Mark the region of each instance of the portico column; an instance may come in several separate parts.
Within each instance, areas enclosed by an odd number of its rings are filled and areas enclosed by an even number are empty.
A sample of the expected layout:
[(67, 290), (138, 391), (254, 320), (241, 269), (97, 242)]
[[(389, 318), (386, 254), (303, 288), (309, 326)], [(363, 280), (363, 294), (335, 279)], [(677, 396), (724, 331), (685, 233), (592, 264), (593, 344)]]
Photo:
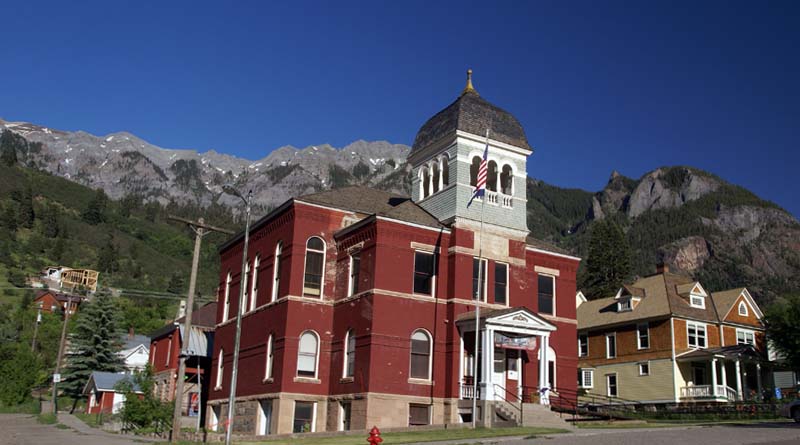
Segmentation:
[(743, 400), (742, 389), (741, 367), (739, 358), (735, 362), (736, 385), (737, 397), (739, 401)]
[(494, 388), (492, 378), (493, 370), (494, 348), (494, 330), (488, 328), (484, 330), (483, 343), (483, 355), (482, 366), (483, 372), (481, 386), (481, 399), (488, 400), (494, 400)]
[(757, 399), (761, 401), (763, 394), (761, 370), (761, 366), (760, 363), (756, 363), (757, 383), (757, 392), (758, 390)]
[(549, 387), (548, 370), (549, 372), (547, 352), (549, 343), (549, 337), (543, 334), (540, 338), (540, 353), (539, 374), (540, 404), (549, 404), (548, 393), (541, 391), (542, 388)]
[(444, 161), (441, 157), (438, 161), (439, 171), (439, 176), (438, 181), (439, 187), (437, 188), (441, 191), (442, 190), (444, 185), (443, 180), (443, 169)]
[(712, 395), (716, 397), (717, 393), (717, 360), (716, 358), (712, 358), (712, 363), (711, 361), (712, 369)]

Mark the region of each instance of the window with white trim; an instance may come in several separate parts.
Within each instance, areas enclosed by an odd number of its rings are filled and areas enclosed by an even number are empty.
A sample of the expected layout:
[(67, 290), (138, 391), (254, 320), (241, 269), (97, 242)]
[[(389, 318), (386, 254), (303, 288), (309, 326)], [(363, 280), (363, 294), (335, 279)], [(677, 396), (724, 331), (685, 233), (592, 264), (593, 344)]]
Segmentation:
[(738, 314), (741, 316), (745, 316), (745, 317), (749, 315), (749, 312), (747, 306), (744, 301), (743, 301), (739, 303), (738, 308)]
[(219, 351), (218, 356), (217, 371), (215, 383), (215, 389), (221, 389), (222, 385), (224, 366), (223, 367), (224, 352), (222, 348)]
[(305, 269), (304, 278), (303, 295), (315, 297), (320, 297), (322, 293), (324, 271), (325, 251), (325, 243), (321, 238), (314, 236), (309, 238), (306, 244)]
[(508, 265), (504, 263), (495, 262), (494, 289), (495, 294), (494, 299), (496, 304), (508, 305)]
[[(488, 261), (485, 259), (473, 258), (472, 291), (472, 298), (476, 300), (476, 295), (479, 301), (486, 301), (487, 287)], [(481, 295), (478, 295), (479, 291)]]
[(593, 383), (594, 369), (579, 369), (579, 385), (581, 388), (585, 388), (589, 389), (593, 388)]
[(431, 362), (432, 344), (430, 336), (424, 329), (418, 329), (411, 335), (410, 364), (410, 378), (430, 380), (431, 376)]
[(349, 329), (345, 337), (345, 346), (344, 367), (343, 378), (353, 378), (355, 371), (355, 349), (356, 345), (355, 332), (353, 329)]
[(706, 348), (707, 345), (706, 340), (706, 325), (699, 323), (687, 322), (687, 340), (689, 347), (696, 348)]
[(359, 284), (360, 262), (360, 251), (356, 251), (350, 254), (349, 269), (348, 292), (348, 296), (349, 296), (359, 293)]
[(616, 373), (606, 374), (607, 386), (607, 397), (618, 397), (618, 382)]
[(546, 314), (555, 315), (555, 304), (554, 300), (555, 296), (555, 276), (538, 274), (538, 312)]
[(617, 310), (618, 312), (622, 312), (631, 311), (632, 309), (632, 302), (631, 298), (623, 298), (617, 301)]
[(754, 331), (745, 330), (741, 329), (736, 329), (737, 339), (737, 345), (755, 345)]
[(241, 305), (239, 308), (241, 314), (244, 314), (247, 310), (249, 303), (250, 298), (249, 294), (248, 283), (249, 278), (251, 269), (249, 263), (245, 263), (245, 272), (243, 276), (240, 276), (240, 286), (243, 290), (243, 297), (241, 301), (240, 300)]
[(230, 289), (232, 280), (232, 276), (230, 270), (227, 274), (225, 283), (224, 287), (223, 312), (222, 320), (223, 322), (227, 321), (229, 316), (230, 310)]
[(282, 242), (278, 241), (276, 245), (275, 253), (274, 257), (273, 274), (273, 280), (271, 294), (271, 301), (276, 301), (278, 297), (280, 284), (281, 266)]
[(293, 420), (293, 433), (315, 432), (316, 402), (295, 401), (295, 406)]
[(257, 253), (254, 259), (253, 263), (251, 283), (250, 297), (250, 301), (249, 310), (251, 311), (255, 309), (257, 304), (258, 282), (258, 271), (260, 264), (260, 255), (261, 254)]
[(588, 334), (579, 334), (578, 339), (578, 351), (580, 357), (587, 357), (589, 353)]
[(705, 304), (705, 299), (706, 298), (701, 295), (697, 294), (690, 294), (690, 306), (698, 308), (705, 309), (706, 305)]
[(169, 365), (170, 359), (171, 359), (172, 343), (172, 336), (168, 336), (168, 345), (166, 358), (165, 363), (165, 365)]
[(433, 289), (433, 282), (435, 258), (434, 254), (430, 252), (415, 251), (414, 263), (413, 294), (432, 295)]
[(267, 342), (266, 349), (265, 372), (265, 380), (272, 379), (273, 357), (273, 334), (270, 334)]
[(606, 352), (607, 350), (606, 358), (611, 359), (616, 357), (616, 333), (606, 334)]
[(319, 336), (313, 331), (305, 331), (300, 337), (299, 342), (297, 368), (297, 376), (301, 377), (316, 378), (317, 374), (317, 366), (318, 362), (317, 358), (319, 349)]
[(650, 345), (649, 338), (649, 323), (641, 323), (637, 325), (637, 345), (638, 349), (649, 349)]
[(646, 376), (650, 375), (650, 373), (649, 362), (642, 362), (638, 364), (639, 376)]

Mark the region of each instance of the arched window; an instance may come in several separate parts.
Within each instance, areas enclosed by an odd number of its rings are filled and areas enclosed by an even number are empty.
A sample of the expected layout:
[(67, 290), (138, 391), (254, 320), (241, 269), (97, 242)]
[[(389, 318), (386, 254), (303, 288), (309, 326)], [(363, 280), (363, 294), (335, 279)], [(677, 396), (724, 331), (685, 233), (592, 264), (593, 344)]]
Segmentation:
[(317, 334), (313, 331), (305, 331), (300, 337), (299, 342), (297, 368), (297, 376), (302, 377), (316, 378), (317, 374), (317, 359), (319, 342)]
[(443, 187), (449, 185), (449, 157), (446, 153), (442, 155), (441, 162), (441, 167), (442, 183)]
[(492, 192), (497, 192), (497, 180), (498, 172), (497, 163), (491, 159), (488, 163), (487, 180), (487, 190), (494, 191)]
[(321, 238), (315, 236), (308, 239), (306, 249), (305, 269), (303, 294), (320, 298), (322, 290), (324, 272), (325, 244)]
[(281, 266), (282, 242), (278, 241), (276, 245), (275, 253), (274, 258), (273, 275), (273, 279), (271, 295), (271, 301), (276, 301), (278, 297), (280, 284)]
[(430, 380), (431, 376), (431, 342), (430, 335), (424, 329), (418, 329), (411, 335), (410, 368), (410, 378)]
[(432, 193), (437, 193), (440, 189), (440, 168), (438, 162), (434, 162), (431, 164), (432, 178)]
[(748, 310), (747, 306), (744, 301), (743, 301), (739, 303), (738, 308), (738, 314), (741, 316), (748, 316)]
[(500, 189), (502, 194), (509, 195), (513, 195), (513, 171), (511, 167), (507, 164), (503, 166), (500, 177)]
[(355, 365), (355, 349), (356, 345), (355, 332), (352, 328), (347, 333), (345, 339), (345, 347), (344, 368), (343, 377), (348, 378), (354, 377)]
[(274, 335), (270, 334), (266, 346), (265, 372), (265, 380), (272, 378), (273, 358), (273, 336)]
[(243, 290), (243, 296), (242, 300), (236, 302), (242, 304), (239, 308), (240, 313), (243, 314), (246, 312), (249, 302), (250, 297), (248, 291), (248, 279), (251, 271), (250, 264), (246, 262), (245, 267), (245, 272), (243, 276), (240, 276), (240, 286)]
[[(548, 346), (547, 351), (547, 382), (550, 388), (555, 388), (557, 384), (556, 361), (557, 355), (552, 347)], [(541, 350), (540, 350), (537, 358), (541, 361), (542, 357)]]
[(215, 385), (215, 389), (220, 389), (222, 386), (223, 373), (224, 369), (223, 364), (224, 353), (221, 347), (218, 356), (217, 371)]
[(257, 303), (258, 281), (260, 261), (260, 255), (258, 252), (255, 257), (253, 262), (251, 283), (250, 300), (249, 310), (253, 311), (256, 307)]
[(477, 156), (473, 156), (470, 168), (470, 185), (474, 188), (477, 184), (477, 179), (481, 161), (482, 161), (481, 157)]
[(424, 199), (430, 195), (430, 179), (429, 172), (427, 167), (423, 167), (420, 172), (421, 190), (421, 197)]
[(225, 283), (224, 287), (223, 306), (223, 313), (222, 320), (224, 323), (228, 319), (230, 311), (230, 289), (232, 278), (230, 270), (227, 274)]

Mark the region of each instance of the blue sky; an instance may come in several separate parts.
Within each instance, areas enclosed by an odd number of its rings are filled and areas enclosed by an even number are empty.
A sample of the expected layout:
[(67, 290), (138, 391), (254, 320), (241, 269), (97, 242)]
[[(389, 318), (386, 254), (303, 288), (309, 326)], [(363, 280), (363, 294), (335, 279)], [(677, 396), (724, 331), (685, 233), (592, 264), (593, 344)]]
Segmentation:
[(98, 134), (126, 130), (165, 148), (213, 149), (257, 160), (281, 145), (303, 146), (325, 143), (340, 147), (358, 138), (409, 144), (424, 121), (456, 98), (464, 83), (464, 70), (473, 68), (475, 86), (482, 96), (513, 113), (522, 123), (535, 152), (529, 161), (529, 175), (559, 186), (600, 190), (613, 169), (635, 178), (661, 165), (689, 165), (706, 169), (800, 215), (795, 177), (800, 163), (798, 140), (800, 125), (800, 2), (633, 2), (311, 2), (30, 2), (4, 7), (0, 38), (4, 42), (0, 67), (0, 117)]

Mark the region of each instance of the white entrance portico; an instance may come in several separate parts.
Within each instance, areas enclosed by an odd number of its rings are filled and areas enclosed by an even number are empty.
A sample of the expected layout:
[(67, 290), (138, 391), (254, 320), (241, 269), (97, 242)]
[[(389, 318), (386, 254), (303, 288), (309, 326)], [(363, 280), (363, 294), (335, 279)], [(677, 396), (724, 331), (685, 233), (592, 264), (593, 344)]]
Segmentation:
[[(541, 391), (549, 386), (548, 348), (550, 335), (558, 328), (524, 307), (511, 308), (481, 311), (478, 326), (479, 334), (478, 351), (475, 355), (475, 312), (468, 312), (460, 315), (457, 319), (457, 326), (461, 335), (461, 358), (460, 399), (471, 399), (476, 390), (479, 400), (504, 400), (510, 402), (523, 400), (523, 388), (534, 388), (539, 394), (539, 403), (548, 404), (547, 391)], [(524, 371), (524, 363), (537, 362), (538, 378), (535, 383)], [(478, 361), (478, 377), (473, 376), (473, 366), (476, 356)]]

